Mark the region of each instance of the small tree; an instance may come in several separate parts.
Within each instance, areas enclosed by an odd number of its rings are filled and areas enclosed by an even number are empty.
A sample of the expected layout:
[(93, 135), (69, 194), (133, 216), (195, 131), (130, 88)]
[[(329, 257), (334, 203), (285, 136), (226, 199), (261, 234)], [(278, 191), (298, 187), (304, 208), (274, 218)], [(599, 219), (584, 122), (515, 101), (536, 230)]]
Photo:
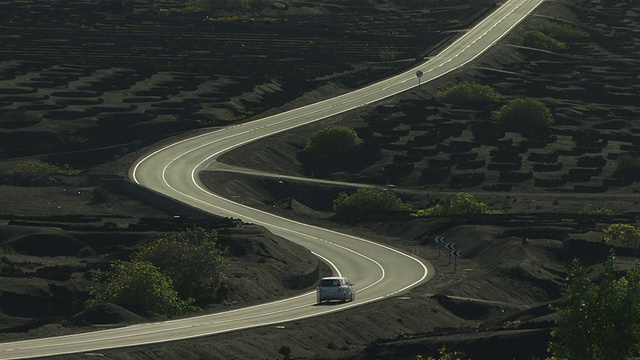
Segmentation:
[(461, 192), (455, 195), (448, 195), (433, 207), (426, 209), (422, 209), (411, 215), (418, 217), (427, 216), (457, 215), (472, 214), (498, 214), (501, 212), (497, 210), (492, 210), (488, 208), (488, 205), (477, 201), (474, 196), (468, 193)]
[(494, 102), (499, 101), (501, 95), (491, 87), (483, 84), (472, 82), (462, 82), (439, 93), (438, 92), (437, 98), (441, 101), (457, 105), (461, 105), (468, 102), (477, 102), (481, 101), (490, 102)]
[(410, 205), (404, 203), (396, 194), (389, 190), (379, 190), (362, 188), (351, 194), (344, 193), (340, 193), (337, 198), (333, 201), (333, 211), (339, 214), (368, 215), (382, 214), (386, 212), (399, 211), (406, 211), (411, 210)]
[(105, 273), (98, 273), (97, 280), (106, 284), (95, 286), (90, 292), (95, 298), (89, 303), (90, 305), (101, 302), (110, 302), (135, 311), (151, 311), (166, 315), (182, 313), (194, 309), (191, 305), (193, 300), (182, 300), (174, 289), (171, 279), (162, 273), (153, 264), (142, 261), (119, 262), (112, 265), (109, 271)]
[(586, 271), (577, 259), (573, 261), (570, 268), (567, 286), (563, 292), (563, 300), (559, 310), (560, 318), (552, 335), (556, 340), (550, 344), (549, 350), (555, 357), (563, 359), (600, 360), (619, 359), (630, 359), (636, 351), (640, 350), (640, 304), (637, 300), (640, 295), (640, 267), (637, 261), (624, 277), (618, 277), (618, 270), (614, 262), (615, 258), (612, 253), (607, 260), (598, 282), (589, 279)]
[(320, 130), (316, 132), (309, 138), (303, 151), (313, 160), (324, 160), (339, 155), (346, 154), (353, 151), (359, 146), (363, 144), (363, 140), (358, 136), (354, 129), (342, 126), (332, 125)]
[(555, 123), (553, 116), (548, 108), (541, 102), (535, 99), (529, 98), (517, 98), (510, 101), (500, 109), (492, 114), (493, 120), (507, 125), (520, 131), (527, 132), (549, 127)]

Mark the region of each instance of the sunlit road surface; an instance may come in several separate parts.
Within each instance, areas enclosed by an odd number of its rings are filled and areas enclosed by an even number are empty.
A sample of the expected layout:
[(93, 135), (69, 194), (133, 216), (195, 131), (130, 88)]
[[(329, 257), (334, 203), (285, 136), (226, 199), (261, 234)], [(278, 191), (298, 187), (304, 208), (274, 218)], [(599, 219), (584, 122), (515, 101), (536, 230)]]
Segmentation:
[(222, 153), (256, 140), (363, 106), (368, 105), (418, 86), (416, 71), (423, 71), (423, 84), (461, 67), (477, 57), (497, 42), (539, 6), (543, 0), (510, 0), (504, 4), (430, 60), (403, 73), (358, 90), (316, 103), (258, 120), (221, 129), (180, 141), (150, 153), (139, 159), (130, 170), (129, 177), (139, 185), (216, 215), (241, 219), (245, 222), (262, 225), (274, 233), (307, 248), (333, 268), (334, 273), (349, 276), (356, 285), (356, 302), (332, 306), (316, 305), (314, 292), (283, 300), (227, 312), (162, 322), (143, 324), (74, 335), (46, 338), (0, 344), (0, 359), (17, 359), (42, 357), (164, 342), (210, 335), (248, 328), (278, 324), (339, 311), (395, 295), (426, 282), (434, 273), (430, 265), (417, 257), (380, 244), (276, 216), (223, 198), (208, 191), (198, 179), (198, 172), (212, 165)]

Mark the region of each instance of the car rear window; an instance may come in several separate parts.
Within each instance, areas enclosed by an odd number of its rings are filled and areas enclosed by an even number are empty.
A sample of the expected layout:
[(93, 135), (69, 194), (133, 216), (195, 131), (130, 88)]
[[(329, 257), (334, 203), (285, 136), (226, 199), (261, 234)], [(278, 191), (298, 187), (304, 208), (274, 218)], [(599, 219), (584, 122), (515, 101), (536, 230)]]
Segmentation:
[(320, 285), (323, 286), (340, 286), (340, 281), (337, 279), (322, 279)]

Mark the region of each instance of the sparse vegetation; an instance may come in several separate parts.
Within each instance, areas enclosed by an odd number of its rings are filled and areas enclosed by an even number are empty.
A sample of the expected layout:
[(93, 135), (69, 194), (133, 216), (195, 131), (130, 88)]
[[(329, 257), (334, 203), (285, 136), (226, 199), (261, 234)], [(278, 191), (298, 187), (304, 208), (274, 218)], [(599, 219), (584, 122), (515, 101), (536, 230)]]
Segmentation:
[(615, 213), (614, 211), (608, 208), (604, 207), (595, 207), (591, 202), (587, 202), (578, 212), (578, 213), (583, 214), (595, 214), (610, 215), (614, 215)]
[(401, 211), (407, 211), (411, 210), (410, 205), (404, 203), (396, 194), (389, 190), (379, 190), (363, 188), (351, 194), (340, 193), (333, 203), (333, 209), (336, 214), (357, 216), (362, 215), (371, 215), (382, 214), (386, 212)]
[(575, 39), (584, 38), (590, 36), (587, 32), (573, 25), (555, 22), (549, 22), (540, 26), (539, 30), (549, 36), (562, 41), (567, 41)]
[(462, 82), (439, 93), (438, 93), (437, 97), (439, 101), (441, 101), (457, 105), (461, 105), (470, 102), (494, 102), (499, 101), (501, 95), (490, 86), (473, 82)]
[(418, 360), (470, 360), (463, 352), (455, 350), (453, 351), (448, 351), (446, 346), (442, 346), (438, 351), (439, 355), (437, 358), (430, 356), (417, 355), (415, 359)]
[(379, 57), (381, 61), (389, 61), (397, 59), (399, 52), (396, 47), (392, 46), (386, 46), (381, 52)]
[(543, 103), (535, 99), (529, 98), (517, 98), (510, 101), (492, 114), (492, 120), (505, 124), (517, 130), (524, 132), (529, 132), (548, 127), (555, 123), (552, 113)]
[(443, 199), (437, 204), (430, 208), (420, 210), (411, 215), (418, 217), (427, 216), (457, 215), (472, 214), (500, 214), (500, 210), (495, 210), (489, 209), (487, 204), (477, 201), (474, 196), (468, 193), (461, 192), (455, 195), (449, 195)]
[(259, 10), (269, 6), (270, 2), (263, 0), (190, 0), (189, 2), (193, 9), (198, 10), (210, 11), (221, 10), (235, 10), (240, 11)]
[(13, 170), (13, 174), (34, 175), (64, 175), (69, 176), (76, 175), (81, 171), (72, 169), (69, 165), (65, 164), (60, 166), (44, 162), (37, 160), (27, 160), (16, 165)]

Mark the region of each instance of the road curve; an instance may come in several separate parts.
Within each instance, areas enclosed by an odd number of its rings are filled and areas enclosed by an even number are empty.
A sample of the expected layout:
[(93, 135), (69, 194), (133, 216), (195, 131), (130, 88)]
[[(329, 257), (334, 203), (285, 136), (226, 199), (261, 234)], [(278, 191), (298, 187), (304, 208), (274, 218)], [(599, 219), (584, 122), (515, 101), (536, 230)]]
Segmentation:
[(335, 273), (348, 275), (356, 285), (357, 297), (355, 302), (331, 306), (316, 306), (314, 292), (279, 301), (221, 313), (156, 323), (143, 324), (73, 335), (30, 340), (0, 344), (0, 359), (18, 359), (49, 356), (172, 341), (286, 322), (334, 312), (392, 296), (424, 283), (434, 274), (428, 264), (416, 257), (374, 242), (276, 216), (223, 198), (206, 189), (197, 176), (199, 171), (211, 167), (215, 168), (216, 159), (222, 154), (247, 143), (379, 101), (417, 86), (416, 71), (421, 70), (424, 75), (422, 83), (431, 81), (464, 65), (477, 57), (503, 37), (541, 4), (544, 0), (509, 0), (433, 58), (405, 72), (361, 89), (313, 104), (243, 124), (231, 126), (176, 142), (152, 152), (139, 159), (130, 170), (129, 177), (139, 185), (216, 215), (241, 219), (245, 222), (262, 225), (274, 233), (307, 248), (332, 267)]

